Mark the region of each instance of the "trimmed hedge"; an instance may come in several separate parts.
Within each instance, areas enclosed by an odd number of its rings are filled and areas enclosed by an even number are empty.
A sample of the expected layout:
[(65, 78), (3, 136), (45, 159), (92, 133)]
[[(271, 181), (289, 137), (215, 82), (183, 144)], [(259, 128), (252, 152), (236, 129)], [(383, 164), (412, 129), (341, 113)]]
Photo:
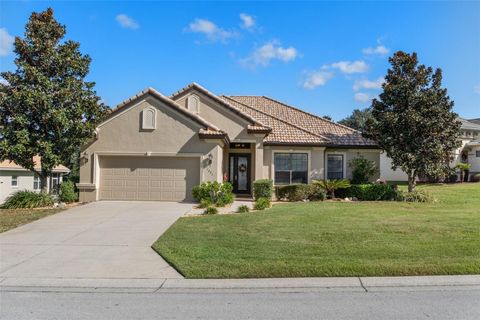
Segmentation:
[(6, 209), (31, 208), (44, 207), (51, 207), (54, 203), (54, 199), (50, 194), (33, 192), (34, 191), (23, 191), (18, 191), (9, 197), (7, 199), (1, 207), (1, 208)]
[(397, 197), (397, 193), (396, 186), (384, 184), (361, 184), (357, 185), (352, 185), (349, 187), (344, 189), (340, 189), (336, 191), (336, 196), (339, 198), (356, 198), (361, 201), (382, 201), (395, 200)]
[(253, 191), (254, 199), (265, 198), (271, 199), (272, 198), (273, 190), (273, 181), (269, 179), (261, 179), (253, 182)]
[(294, 184), (296, 185), (278, 186), (275, 188), (276, 198), (279, 200), (285, 200), (293, 202), (300, 201), (310, 200), (311, 201), (323, 201), (325, 198), (325, 193), (318, 185), (314, 184)]

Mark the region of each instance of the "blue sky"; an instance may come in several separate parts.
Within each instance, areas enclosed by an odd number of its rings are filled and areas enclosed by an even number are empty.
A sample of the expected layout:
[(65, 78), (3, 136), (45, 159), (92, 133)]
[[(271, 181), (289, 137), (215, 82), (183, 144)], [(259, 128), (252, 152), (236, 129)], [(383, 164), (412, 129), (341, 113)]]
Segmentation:
[(353, 109), (367, 107), (372, 97), (378, 95), (382, 79), (388, 67), (388, 56), (398, 50), (418, 53), (420, 62), (443, 70), (443, 82), (455, 104), (455, 111), (466, 118), (480, 117), (480, 2), (229, 2), (195, 2), (51, 1), (1, 1), (0, 6), (0, 67), (2, 71), (14, 69), (11, 41), (13, 36), (22, 35), (30, 13), (52, 7), (58, 20), (67, 26), (67, 38), (81, 43), (81, 51), (90, 55), (93, 59), (89, 79), (97, 83), (97, 92), (107, 104), (112, 107), (150, 85), (164, 94), (170, 94), (191, 82), (198, 82), (216, 94), (266, 95), (320, 115), (331, 115), (336, 121), (350, 114)]

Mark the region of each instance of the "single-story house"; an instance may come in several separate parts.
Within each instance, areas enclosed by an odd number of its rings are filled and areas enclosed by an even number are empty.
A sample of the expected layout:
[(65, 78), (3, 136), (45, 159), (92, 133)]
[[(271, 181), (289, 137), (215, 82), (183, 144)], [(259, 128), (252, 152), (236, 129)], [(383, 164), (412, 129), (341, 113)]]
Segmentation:
[[(462, 123), (460, 139), (461, 143), (460, 147), (453, 152), (452, 157), (452, 161), (450, 165), (453, 169), (458, 163), (467, 163), (471, 165), (468, 175), (465, 175), (464, 179), (468, 181), (476, 174), (480, 173), (480, 119), (474, 119), (468, 120), (461, 118), (457, 119)], [(408, 181), (407, 174), (400, 169), (394, 170), (391, 169), (391, 159), (386, 156), (383, 152), (380, 159), (381, 166), (380, 164), (381, 179), (389, 181)], [(457, 172), (457, 178), (460, 179), (460, 172)]]
[(265, 96), (218, 96), (197, 84), (193, 83), (168, 97), (150, 87), (118, 105), (97, 128), (95, 138), (81, 149), (80, 160), (80, 201), (85, 202), (100, 200), (137, 200), (192, 201), (191, 187), (206, 181), (231, 181), (237, 195), (251, 195), (253, 181), (260, 179), (272, 179), (275, 185), (309, 183), (316, 179), (352, 178), (348, 162), (360, 155), (379, 164), (381, 152), (375, 143), (365, 138), (357, 131)]
[[(17, 191), (22, 190), (36, 191), (40, 192), (41, 187), (40, 184), (40, 178), (32, 172), (15, 163), (14, 161), (6, 160), (1, 162), (0, 163), (0, 203), (2, 203), (12, 194)], [(62, 181), (64, 175), (70, 173), (69, 169), (62, 165), (55, 167), (52, 174), (47, 181), (48, 190), (54, 194), (58, 191), (57, 187)], [(41, 166), (41, 157), (37, 156), (34, 159), (36, 169), (40, 170)]]

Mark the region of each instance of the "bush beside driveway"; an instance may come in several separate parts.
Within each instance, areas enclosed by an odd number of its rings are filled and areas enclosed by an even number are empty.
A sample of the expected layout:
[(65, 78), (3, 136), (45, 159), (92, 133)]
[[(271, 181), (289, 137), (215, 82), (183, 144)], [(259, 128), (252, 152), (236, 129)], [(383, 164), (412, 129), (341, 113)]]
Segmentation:
[(152, 247), (188, 278), (245, 278), (270, 277), (366, 276), (438, 275), (443, 274), (480, 274), (480, 184), (451, 185), (426, 185), (417, 187), (430, 191), (439, 201), (431, 204), (394, 202), (335, 202), (293, 203), (275, 206), (270, 210), (245, 214), (180, 218)]

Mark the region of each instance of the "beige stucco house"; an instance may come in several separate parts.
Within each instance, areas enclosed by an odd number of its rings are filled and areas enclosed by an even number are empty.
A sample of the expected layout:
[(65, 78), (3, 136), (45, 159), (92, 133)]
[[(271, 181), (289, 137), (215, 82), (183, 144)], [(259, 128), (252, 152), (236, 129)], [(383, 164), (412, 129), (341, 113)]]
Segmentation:
[(199, 85), (194, 83), (168, 97), (151, 88), (145, 90), (117, 106), (105, 121), (98, 126), (95, 138), (82, 148), (80, 166), (80, 201), (111, 200), (137, 200), (192, 201), (191, 188), (204, 181), (231, 181), (237, 195), (251, 195), (253, 181), (265, 178), (272, 179), (275, 185), (308, 183), (315, 179), (350, 178), (351, 172), (347, 162), (360, 155), (379, 163), (380, 151), (374, 143), (362, 137), (359, 132), (264, 96), (217, 96)]

